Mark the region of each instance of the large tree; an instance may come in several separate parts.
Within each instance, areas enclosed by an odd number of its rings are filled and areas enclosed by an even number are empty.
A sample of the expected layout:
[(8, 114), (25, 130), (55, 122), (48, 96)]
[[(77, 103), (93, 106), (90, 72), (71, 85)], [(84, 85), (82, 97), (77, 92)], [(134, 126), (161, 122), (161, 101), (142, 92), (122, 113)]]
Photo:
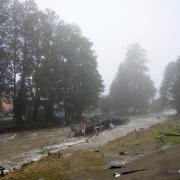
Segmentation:
[(172, 94), (173, 104), (176, 110), (177, 110), (177, 114), (180, 115), (180, 58), (177, 62), (177, 75), (172, 87)]
[(9, 3), (11, 2), (5, 0), (1, 0), (0, 3), (0, 98), (2, 95), (2, 93), (10, 94), (11, 92), (12, 78), (11, 65), (11, 61), (10, 57), (11, 53), (9, 47), (8, 40), (9, 34), (8, 32), (10, 15), (9, 17)]
[(39, 119), (39, 109), (43, 109), (45, 115), (40, 117), (45, 121), (51, 121), (54, 117), (54, 107), (61, 107), (60, 111), (65, 111), (66, 119), (70, 122), (74, 119), (80, 118), (83, 111), (91, 106), (96, 106), (98, 101), (99, 96), (103, 89), (101, 77), (97, 69), (97, 65), (95, 53), (92, 48), (92, 44), (87, 38), (83, 36), (79, 28), (75, 25), (67, 24), (63, 21), (52, 11), (48, 9), (45, 11), (39, 11), (33, 0), (20, 1), (14, 0), (5, 1), (1, 0), (0, 3), (0, 28), (1, 32), (0, 37), (0, 59), (1, 57), (0, 66), (0, 88), (1, 92), (8, 93), (9, 90), (14, 103), (14, 117), (18, 123), (22, 122), (24, 120), (32, 120), (36, 123)]
[(164, 73), (164, 76), (161, 84), (160, 91), (160, 95), (163, 108), (164, 107), (172, 107), (173, 103), (172, 94), (172, 87), (176, 79), (178, 70), (177, 62), (175, 61), (171, 62), (166, 66)]
[(163, 106), (166, 107), (172, 107), (176, 109), (178, 114), (180, 114), (180, 59), (176, 60), (178, 61), (171, 62), (167, 65), (164, 73), (164, 77), (162, 81), (162, 84), (160, 89), (161, 101), (163, 102)]
[[(95, 53), (92, 49), (92, 44), (87, 38), (83, 37), (81, 31), (77, 26), (72, 26), (66, 25), (60, 29), (63, 34), (65, 33), (67, 37), (66, 42), (61, 45), (63, 53), (64, 59), (64, 65), (63, 72), (64, 76), (63, 83), (64, 107), (66, 118), (70, 121), (73, 119), (80, 119), (82, 112), (91, 106), (97, 106), (98, 102), (98, 98), (103, 89), (101, 77), (97, 69), (97, 65)], [(65, 32), (62, 32), (63, 28)]]
[(114, 110), (119, 112), (126, 113), (127, 113), (128, 109), (133, 109), (131, 110), (135, 112), (138, 111), (146, 111), (149, 101), (153, 98), (155, 94), (155, 90), (153, 82), (150, 78), (147, 72), (148, 69), (146, 65), (147, 61), (145, 50), (143, 50), (138, 44), (134, 44), (130, 46), (129, 46), (126, 54), (125, 61), (121, 63), (116, 76), (111, 86), (110, 93), (112, 100)]

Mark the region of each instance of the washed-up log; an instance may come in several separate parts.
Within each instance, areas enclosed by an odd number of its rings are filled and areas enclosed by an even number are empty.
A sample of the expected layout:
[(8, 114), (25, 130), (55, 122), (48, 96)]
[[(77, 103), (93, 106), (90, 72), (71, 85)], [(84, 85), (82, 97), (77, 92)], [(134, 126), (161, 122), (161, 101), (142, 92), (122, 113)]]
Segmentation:
[(113, 173), (113, 177), (117, 177), (116, 178), (121, 176), (134, 173), (139, 172), (146, 171), (148, 169), (142, 169), (138, 170), (134, 170), (120, 173)]
[(169, 173), (175, 173), (180, 174), (180, 170), (175, 170), (177, 171), (172, 170), (168, 170)]
[(162, 132), (163, 133), (159, 133), (164, 135), (167, 136), (180, 136), (180, 133), (172, 133), (174, 132), (170, 133)]
[(120, 165), (118, 166), (112, 166), (108, 169), (119, 169), (123, 167)]
[(140, 170), (135, 170), (124, 172), (121, 173), (121, 175), (125, 175), (134, 173), (138, 172), (147, 171), (147, 169), (138, 169)]

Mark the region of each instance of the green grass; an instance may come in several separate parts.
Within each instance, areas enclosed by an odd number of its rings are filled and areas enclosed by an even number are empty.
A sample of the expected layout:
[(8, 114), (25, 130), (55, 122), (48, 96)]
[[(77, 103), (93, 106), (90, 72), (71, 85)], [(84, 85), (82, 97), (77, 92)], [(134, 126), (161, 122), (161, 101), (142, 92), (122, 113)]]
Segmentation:
[(90, 172), (96, 172), (104, 167), (104, 162), (100, 154), (94, 153), (93, 151), (87, 150), (85, 151), (78, 151), (73, 153), (70, 157), (64, 158), (48, 157), (40, 161), (26, 167), (24, 169), (18, 170), (14, 172), (9, 176), (5, 177), (5, 179), (24, 180), (33, 180), (41, 178), (43, 178), (46, 180), (69, 180), (75, 177), (80, 175), (84, 175)]
[(125, 152), (130, 155), (135, 153), (139, 151), (142, 151), (152, 149), (156, 147), (156, 146), (173, 145), (180, 144), (180, 136), (167, 136), (161, 135), (161, 133), (166, 132), (170, 133), (171, 132), (180, 132), (180, 122), (165, 122), (167, 123), (160, 124), (152, 128), (149, 128), (148, 130), (133, 132), (122, 138), (117, 139), (109, 143), (105, 148), (108, 150), (116, 150)]

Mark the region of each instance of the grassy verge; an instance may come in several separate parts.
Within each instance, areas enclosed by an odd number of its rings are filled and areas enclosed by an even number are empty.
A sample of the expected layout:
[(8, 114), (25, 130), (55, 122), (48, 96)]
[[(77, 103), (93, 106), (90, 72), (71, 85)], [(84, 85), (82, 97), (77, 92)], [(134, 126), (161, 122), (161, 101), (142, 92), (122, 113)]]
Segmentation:
[(180, 131), (180, 121), (178, 122), (172, 121), (174, 122), (167, 122), (160, 124), (157, 125), (146, 130), (143, 129), (139, 131), (129, 133), (128, 135), (122, 138), (117, 139), (109, 143), (105, 148), (105, 149), (110, 150), (114, 150), (124, 152), (131, 155), (134, 153), (141, 151), (144, 151), (153, 149), (166, 145), (173, 145), (180, 144), (180, 136), (166, 136), (161, 133), (171, 133), (175, 132), (179, 133)]

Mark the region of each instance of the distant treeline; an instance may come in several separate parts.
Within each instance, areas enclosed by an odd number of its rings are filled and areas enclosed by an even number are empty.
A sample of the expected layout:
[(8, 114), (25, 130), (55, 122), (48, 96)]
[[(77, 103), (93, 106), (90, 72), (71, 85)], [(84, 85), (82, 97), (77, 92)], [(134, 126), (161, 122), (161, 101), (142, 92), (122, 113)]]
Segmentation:
[(180, 115), (180, 58), (176, 61), (170, 62), (166, 67), (160, 89), (159, 90), (159, 95), (154, 99), (155, 95), (158, 90), (155, 89), (154, 84), (150, 77), (147, 73), (148, 69), (146, 65), (147, 62), (146, 53), (138, 44), (134, 44), (127, 47), (127, 52), (125, 57), (125, 61), (120, 64), (117, 74), (111, 85), (110, 91), (109, 95), (102, 97), (100, 103), (101, 108), (103, 112), (109, 112), (114, 111), (119, 112), (123, 114), (136, 113), (141, 113), (149, 111), (157, 112), (161, 111), (165, 108), (172, 108), (176, 109), (178, 115)]
[(111, 85), (109, 95), (99, 98), (104, 89), (101, 77), (97, 69), (96, 55), (92, 48), (92, 44), (87, 38), (83, 36), (78, 26), (66, 23), (57, 15), (52, 11), (48, 9), (44, 11), (39, 10), (33, 0), (20, 1), (14, 0), (0, 0), (0, 99), (4, 94), (12, 100), (14, 108), (14, 118), (19, 125), (22, 122), (51, 122), (55, 117), (55, 111), (64, 113), (66, 121), (70, 124), (74, 120), (80, 119), (83, 112), (90, 109), (95, 108), (99, 105), (103, 112), (117, 112), (122, 114), (147, 112), (150, 103), (155, 102), (155, 109), (158, 106), (166, 107), (164, 106), (173, 107), (180, 113), (180, 60), (170, 63), (165, 70), (164, 77), (160, 91), (160, 98), (153, 101), (157, 90), (155, 88), (153, 82), (148, 74), (146, 51), (141, 48), (139, 44), (134, 44), (129, 46), (124, 60), (120, 65), (117, 73)]
[(98, 103), (98, 99), (103, 89), (101, 77), (97, 69), (96, 55), (92, 48), (92, 44), (87, 38), (83, 36), (78, 26), (66, 23), (57, 15), (52, 11), (48, 9), (44, 11), (39, 10), (33, 0), (20, 1), (16, 0), (0, 0), (0, 96), (1, 98), (3, 93), (11, 97), (14, 107), (14, 118), (19, 124), (24, 120), (36, 122), (42, 120), (46, 122), (51, 121), (54, 117), (54, 110), (57, 109), (65, 114), (66, 119), (69, 124), (72, 120), (80, 117), (83, 111), (91, 107), (96, 107)]

